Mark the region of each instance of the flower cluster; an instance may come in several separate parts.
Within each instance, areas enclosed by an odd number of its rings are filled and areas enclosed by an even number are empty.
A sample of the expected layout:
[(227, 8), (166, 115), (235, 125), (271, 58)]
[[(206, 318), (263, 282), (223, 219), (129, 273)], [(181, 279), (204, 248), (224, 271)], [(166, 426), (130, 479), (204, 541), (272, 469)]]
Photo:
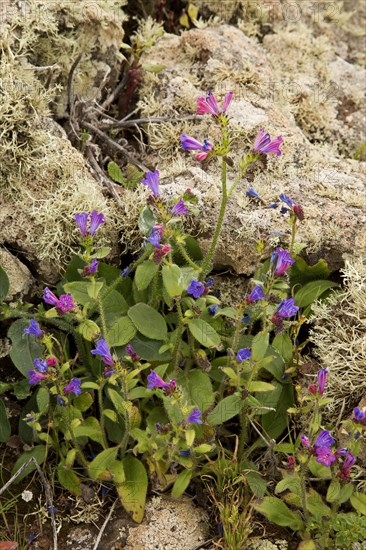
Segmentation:
[[(304, 213), (303, 209), (300, 204), (299, 204), (292, 199), (288, 196), (284, 194), (280, 194), (279, 199), (286, 204), (289, 208), (289, 209), (293, 211), (295, 215), (300, 221), (304, 221)], [(288, 210), (288, 208), (282, 206), (281, 210), (281, 214), (285, 214)]]
[(154, 389), (158, 388), (163, 389), (165, 395), (167, 396), (173, 394), (176, 390), (176, 379), (171, 379), (168, 383), (164, 382), (162, 378), (154, 371), (150, 369), (150, 373), (147, 377), (148, 384), (147, 387), (149, 389)]
[(104, 376), (108, 377), (114, 374), (116, 370), (112, 367), (115, 367), (115, 362), (113, 358), (110, 350), (105, 339), (101, 337), (96, 343), (95, 349), (91, 350), (91, 354), (100, 356), (102, 361), (107, 367), (104, 372)]
[(327, 369), (321, 369), (317, 374), (317, 385), (313, 384), (309, 384), (309, 390), (313, 395), (317, 395), (321, 396), (323, 395), (326, 384), (328, 371)]
[(44, 332), (40, 327), (36, 320), (32, 319), (28, 328), (24, 329), (24, 334), (27, 334), (35, 336), (38, 338), (42, 338), (44, 336)]
[(328, 430), (323, 430), (318, 436), (312, 445), (309, 439), (306, 435), (302, 434), (300, 438), (302, 445), (312, 454), (316, 455), (316, 461), (327, 467), (329, 467), (338, 460), (344, 457), (343, 461), (340, 465), (339, 477), (345, 478), (349, 477), (350, 469), (355, 463), (356, 459), (352, 453), (347, 449), (342, 448), (334, 451), (331, 447), (335, 444), (335, 441)]
[[(213, 278), (209, 278), (206, 282), (200, 282), (196, 280), (191, 280), (189, 285), (187, 289), (187, 293), (191, 295), (196, 299), (203, 295), (208, 293), (209, 289), (213, 284), (214, 282)], [(217, 311), (217, 307), (215, 310), (214, 308), (213, 314)]]

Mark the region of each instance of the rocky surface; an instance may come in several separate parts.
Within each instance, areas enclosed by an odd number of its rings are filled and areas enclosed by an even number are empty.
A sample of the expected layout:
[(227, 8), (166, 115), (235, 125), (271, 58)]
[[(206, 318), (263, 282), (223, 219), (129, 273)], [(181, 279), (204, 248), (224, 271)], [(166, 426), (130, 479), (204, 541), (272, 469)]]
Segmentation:
[(6, 297), (6, 301), (9, 301), (15, 298), (19, 299), (31, 292), (35, 285), (35, 281), (29, 270), (19, 259), (14, 256), (7, 250), (3, 248), (0, 248), (0, 264), (5, 271), (9, 279), (9, 290)]
[[(238, 273), (251, 274), (255, 262), (253, 244), (260, 235), (268, 235), (272, 232), (288, 233), (287, 219), (266, 206), (278, 198), (279, 193), (284, 192), (303, 205), (306, 217), (299, 230), (298, 239), (305, 247), (305, 252), (314, 259), (324, 256), (332, 269), (341, 267), (345, 254), (351, 251), (360, 256), (366, 251), (363, 229), (366, 219), (366, 193), (365, 164), (339, 153), (340, 139), (356, 143), (361, 139), (363, 115), (361, 98), (365, 95), (363, 70), (339, 58), (329, 46), (321, 68), (327, 67), (337, 79), (342, 70), (342, 82), (336, 90), (339, 97), (332, 97), (330, 104), (315, 94), (320, 67), (315, 74), (309, 52), (303, 73), (297, 72), (298, 56), (287, 56), (284, 63), (280, 64), (286, 44), (294, 46), (288, 37), (269, 35), (261, 46), (233, 26), (222, 25), (187, 31), (182, 36), (164, 35), (143, 59), (148, 64), (160, 63), (166, 67), (158, 75), (146, 76), (139, 107), (145, 115), (172, 115), (172, 124), (150, 124), (146, 131), (152, 147), (159, 152), (159, 160), (152, 156), (147, 160), (159, 166), (163, 176), (162, 191), (171, 194), (189, 187), (200, 197), (201, 216), (196, 228), (203, 249), (207, 248), (217, 216), (220, 193), (219, 168), (215, 161), (205, 165), (196, 163), (190, 155), (181, 151), (179, 144), (179, 133), (183, 131), (198, 139), (208, 137), (213, 143), (218, 136), (208, 117), (192, 122), (173, 123), (176, 116), (195, 112), (195, 98), (212, 89), (221, 99), (228, 90), (234, 90), (234, 100), (230, 109), (230, 124), (235, 137), (231, 157), (238, 162), (244, 147), (250, 147), (259, 128), (264, 127), (274, 136), (281, 134), (284, 140), (281, 159), (270, 158), (267, 171), (255, 174), (253, 181), (242, 181), (230, 200), (227, 218), (215, 259), (216, 268), (230, 267)], [(244, 192), (249, 186), (255, 187), (263, 199), (263, 203), (249, 201)], [(346, 116), (342, 108), (353, 96), (358, 108)], [(292, 70), (300, 81), (280, 80)], [(308, 99), (304, 107), (301, 98), (295, 102), (294, 90)], [(312, 118), (313, 113), (322, 117), (323, 126), (316, 125)], [(229, 171), (229, 181), (235, 180), (235, 172)]]

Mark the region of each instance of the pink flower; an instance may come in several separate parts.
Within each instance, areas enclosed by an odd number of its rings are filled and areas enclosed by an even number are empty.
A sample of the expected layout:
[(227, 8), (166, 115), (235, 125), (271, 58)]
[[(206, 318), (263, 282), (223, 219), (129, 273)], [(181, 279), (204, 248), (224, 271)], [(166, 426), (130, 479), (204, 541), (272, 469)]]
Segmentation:
[(317, 462), (322, 464), (327, 467), (331, 467), (330, 466), (335, 460), (336, 462), (336, 458), (332, 451), (329, 447), (319, 447), (316, 449), (316, 453), (317, 457), (316, 460)]
[(197, 100), (198, 107), (197, 114), (212, 114), (213, 116), (217, 116), (221, 114), (225, 114), (231, 102), (233, 95), (232, 91), (225, 95), (221, 111), (219, 108), (215, 96), (211, 91), (206, 97), (199, 97)]
[(202, 161), (207, 158), (209, 151), (213, 150), (213, 145), (209, 141), (205, 139), (203, 143), (200, 142), (194, 138), (183, 133), (181, 136), (181, 143), (183, 150), (195, 151), (197, 150), (202, 152), (196, 154), (195, 159), (198, 161)]
[(282, 136), (278, 136), (278, 137), (271, 141), (270, 135), (262, 128), (261, 128), (258, 133), (254, 143), (253, 150), (254, 153), (261, 154), (275, 153), (277, 156), (281, 156), (280, 146), (282, 142)]

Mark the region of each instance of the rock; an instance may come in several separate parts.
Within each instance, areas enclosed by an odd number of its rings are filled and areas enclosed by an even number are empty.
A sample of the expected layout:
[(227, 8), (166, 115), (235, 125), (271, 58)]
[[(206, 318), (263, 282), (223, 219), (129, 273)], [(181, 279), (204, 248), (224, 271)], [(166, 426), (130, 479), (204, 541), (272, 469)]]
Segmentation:
[(146, 519), (142, 524), (137, 527), (130, 528), (125, 550), (191, 550), (206, 540), (207, 529), (205, 524), (207, 517), (203, 510), (193, 506), (191, 500), (183, 497), (178, 500), (160, 496), (152, 498), (146, 507)]
[(9, 290), (5, 301), (9, 301), (15, 298), (22, 298), (30, 292), (34, 286), (35, 282), (28, 268), (17, 258), (4, 248), (0, 248), (0, 264), (8, 276), (9, 282)]
[[(313, 262), (323, 256), (333, 270), (344, 265), (344, 256), (352, 250), (358, 257), (366, 253), (366, 243), (362, 236), (366, 213), (365, 163), (341, 156), (338, 151), (340, 130), (345, 140), (358, 134), (350, 119), (348, 126), (339, 119), (334, 105), (325, 105), (323, 115), (321, 102), (312, 106), (313, 113), (322, 117), (323, 125), (311, 127), (312, 115), (304, 119), (304, 111), (294, 104), (294, 93), (285, 93), (280, 77), (286, 84), (297, 69), (298, 57), (284, 56), (286, 41), (282, 34), (269, 34), (262, 47), (238, 29), (225, 24), (184, 32), (182, 36), (164, 35), (142, 59), (147, 64), (162, 63), (166, 67), (157, 75), (147, 75), (141, 91), (140, 107), (143, 115), (172, 116), (172, 123), (150, 124), (146, 130), (152, 148), (160, 153), (158, 166), (162, 175), (162, 193), (169, 196), (188, 187), (198, 195), (201, 212), (194, 228), (203, 249), (207, 251), (217, 219), (220, 199), (219, 164), (215, 160), (206, 165), (195, 162), (192, 155), (181, 150), (179, 136), (182, 131), (200, 140), (206, 137), (215, 142), (219, 137), (208, 115), (195, 121), (174, 121), (178, 116), (194, 113), (196, 98), (211, 89), (221, 99), (226, 92), (234, 89), (234, 98), (229, 112), (231, 130), (235, 137), (230, 157), (238, 163), (244, 149), (249, 150), (260, 127), (266, 128), (272, 136), (283, 135), (282, 158), (269, 158), (267, 171), (254, 174), (253, 181), (241, 181), (229, 201), (226, 220), (215, 258), (215, 268), (232, 268), (236, 273), (252, 274), (255, 263), (255, 243), (260, 235), (267, 237), (271, 247), (289, 242), (288, 218), (267, 206), (277, 200), (280, 193), (285, 193), (303, 206), (306, 218), (300, 225), (297, 237), (299, 246)], [(353, 91), (344, 83), (339, 92), (343, 104), (350, 95), (363, 97), (362, 70), (354, 68), (349, 74), (354, 83)], [(306, 93), (316, 84), (320, 69), (313, 71), (315, 56), (308, 55), (301, 85)], [(342, 65), (333, 48), (329, 46), (321, 63), (324, 70), (332, 62), (333, 73)], [(245, 192), (250, 185), (262, 195), (263, 203), (247, 199)], [(230, 185), (235, 180), (235, 172), (229, 168), (228, 178)], [(155, 166), (155, 152), (145, 161)], [(306, 43), (311, 45), (315, 38), (311, 35)], [(273, 232), (285, 234), (277, 238)]]

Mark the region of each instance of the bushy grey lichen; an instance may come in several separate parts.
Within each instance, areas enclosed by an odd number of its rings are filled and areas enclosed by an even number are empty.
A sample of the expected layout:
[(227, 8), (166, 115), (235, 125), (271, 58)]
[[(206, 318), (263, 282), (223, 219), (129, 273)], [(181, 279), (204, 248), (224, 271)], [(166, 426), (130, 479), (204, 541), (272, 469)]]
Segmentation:
[(330, 413), (334, 419), (345, 401), (346, 411), (357, 405), (365, 395), (366, 349), (366, 263), (361, 259), (347, 261), (343, 271), (344, 277), (345, 290), (341, 292), (335, 291), (328, 300), (314, 304), (311, 321), (313, 326), (310, 332), (310, 340), (314, 345), (314, 353), (322, 366), (329, 370), (327, 389), (327, 394), (334, 399), (329, 406)]

